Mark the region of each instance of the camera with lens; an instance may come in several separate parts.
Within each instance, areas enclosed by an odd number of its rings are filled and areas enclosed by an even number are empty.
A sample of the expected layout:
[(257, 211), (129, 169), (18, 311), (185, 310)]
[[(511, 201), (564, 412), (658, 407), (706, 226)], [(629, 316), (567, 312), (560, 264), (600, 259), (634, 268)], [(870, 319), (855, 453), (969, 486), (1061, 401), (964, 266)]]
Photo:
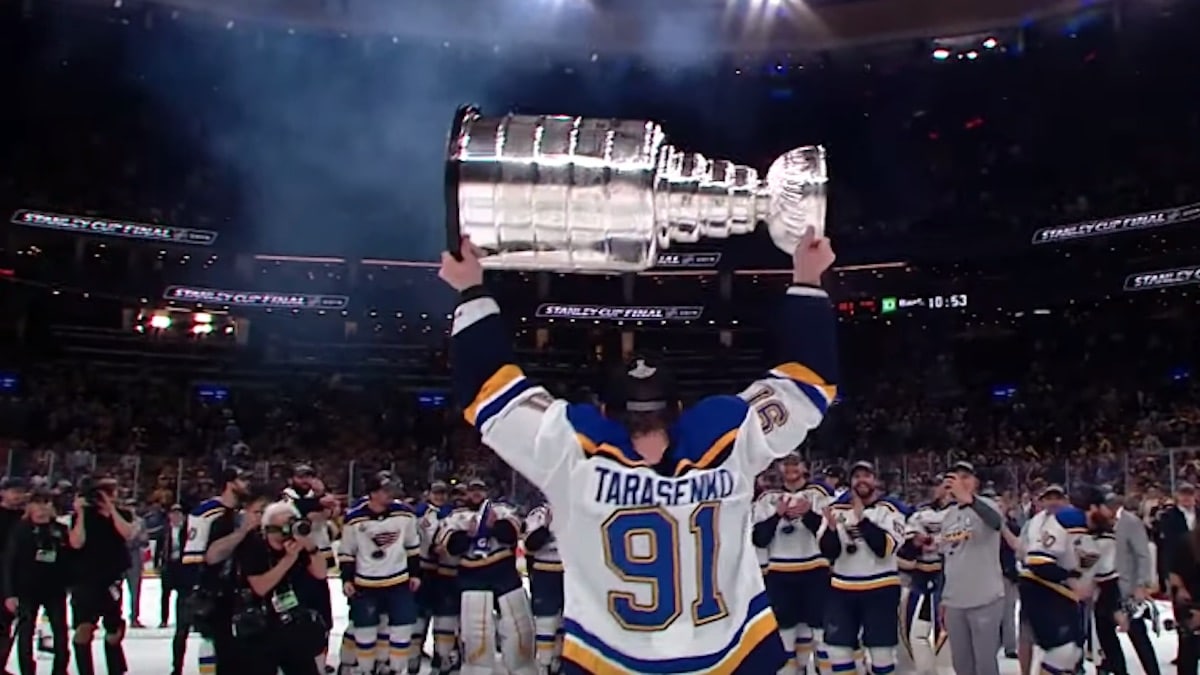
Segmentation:
[(276, 526), (266, 526), (265, 532), (278, 534), (286, 538), (307, 537), (311, 535), (313, 531), (312, 523), (305, 519), (301, 519), (284, 525)]

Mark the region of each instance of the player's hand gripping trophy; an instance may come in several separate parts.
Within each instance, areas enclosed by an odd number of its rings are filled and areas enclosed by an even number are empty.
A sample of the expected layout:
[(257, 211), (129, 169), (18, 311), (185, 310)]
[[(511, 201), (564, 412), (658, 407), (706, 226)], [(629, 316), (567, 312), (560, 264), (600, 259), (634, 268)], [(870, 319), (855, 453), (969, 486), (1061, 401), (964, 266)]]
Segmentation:
[(456, 255), (464, 238), (474, 243), (484, 268), (594, 273), (637, 272), (654, 266), (658, 253), (675, 244), (751, 233), (762, 220), (776, 246), (791, 255), (806, 231), (819, 240), (823, 237), (826, 206), (825, 150), (820, 145), (795, 148), (776, 159), (762, 181), (753, 168), (682, 151), (667, 143), (663, 129), (653, 122), (557, 116), (513, 115), (486, 118), (473, 106), (460, 107), (452, 124), (445, 173), (448, 250)]

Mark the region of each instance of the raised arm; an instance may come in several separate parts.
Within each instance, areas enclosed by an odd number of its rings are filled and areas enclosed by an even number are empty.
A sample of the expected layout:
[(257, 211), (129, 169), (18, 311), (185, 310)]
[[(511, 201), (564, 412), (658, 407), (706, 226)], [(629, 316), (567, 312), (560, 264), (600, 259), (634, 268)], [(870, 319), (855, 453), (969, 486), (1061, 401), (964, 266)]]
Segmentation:
[(455, 398), (464, 408), (464, 418), (480, 432), (483, 442), (497, 452), (503, 460), (544, 491), (556, 475), (562, 475), (582, 452), (573, 427), (567, 418), (567, 403), (554, 398), (542, 387), (530, 381), (516, 363), (510, 335), (502, 319), (499, 306), (483, 285), (478, 249), (464, 241), (460, 260), (444, 253), (439, 275), (461, 294), (454, 316), (450, 348), (452, 388)]
[(835, 261), (829, 239), (812, 237), (811, 233), (802, 239), (793, 257), (793, 284), (786, 292), (774, 322), (777, 346), (774, 364), (763, 378), (751, 384), (740, 397), (754, 414), (749, 415), (739, 432), (743, 470), (756, 475), (775, 460), (795, 450), (820, 422), (836, 395), (837, 369), (836, 318), (827, 293), (820, 286), (822, 273)]

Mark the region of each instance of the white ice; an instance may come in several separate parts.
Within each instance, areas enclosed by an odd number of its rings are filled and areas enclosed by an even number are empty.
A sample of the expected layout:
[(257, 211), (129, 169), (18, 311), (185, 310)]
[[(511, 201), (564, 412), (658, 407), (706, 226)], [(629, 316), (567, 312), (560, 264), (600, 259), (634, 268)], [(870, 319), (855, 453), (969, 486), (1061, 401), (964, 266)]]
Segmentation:
[[(154, 628), (131, 629), (126, 640), (126, 649), (131, 675), (169, 675), (171, 666), (170, 643), (174, 628), (157, 628), (159, 621), (159, 601), (161, 590), (158, 578), (147, 578), (142, 583), (140, 621)], [(338, 584), (331, 580), (331, 592), (333, 596), (335, 626), (330, 638), (331, 662), (335, 663), (341, 636), (347, 624), (347, 606)], [(1173, 632), (1163, 631), (1160, 636), (1152, 636), (1163, 673), (1175, 672), (1169, 662), (1175, 657), (1177, 640)], [(193, 634), (189, 643), (185, 675), (199, 675), (196, 660), (198, 637)], [(1126, 638), (1122, 637), (1128, 663), (1132, 672), (1142, 672), (1138, 662)], [(1018, 675), (1019, 671), (1015, 660), (1001, 660), (1003, 675)], [(50, 669), (49, 655), (39, 656), (39, 672), (48, 673)], [(98, 669), (103, 670), (103, 656), (97, 639), (95, 656)], [(14, 673), (18, 671), (14, 655), (7, 669)], [(1170, 616), (1170, 608), (1164, 605), (1159, 608), (1164, 616)], [(431, 639), (426, 645), (427, 654), (433, 648)], [(950, 669), (945, 669), (943, 675), (954, 675)], [(504, 671), (498, 667), (497, 675)]]

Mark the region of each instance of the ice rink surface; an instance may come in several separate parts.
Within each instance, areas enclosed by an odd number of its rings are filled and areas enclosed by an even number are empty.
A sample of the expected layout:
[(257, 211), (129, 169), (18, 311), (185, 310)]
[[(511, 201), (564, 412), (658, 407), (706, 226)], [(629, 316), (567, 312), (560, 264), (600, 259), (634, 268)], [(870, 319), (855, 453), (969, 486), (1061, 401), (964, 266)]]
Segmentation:
[[(161, 588), (157, 578), (143, 580), (140, 619), (144, 625), (155, 627), (131, 630), (126, 640), (127, 653), (131, 675), (169, 675), (171, 666), (170, 643), (174, 628), (159, 629), (159, 603)], [(335, 627), (331, 634), (331, 660), (335, 661), (341, 635), (347, 624), (347, 607), (338, 582), (330, 581), (334, 607)], [(1159, 637), (1153, 637), (1163, 673), (1176, 672), (1170, 661), (1175, 657), (1176, 639), (1175, 634), (1165, 631)], [(185, 675), (198, 675), (196, 656), (198, 637), (193, 635), (190, 639)], [(1131, 672), (1142, 672), (1126, 639), (1122, 638)], [(1015, 660), (1002, 660), (1002, 674), (1007, 675), (1018, 675), (1019, 671)], [(39, 672), (50, 673), (50, 661), (48, 655), (39, 658)], [(97, 639), (95, 656), (98, 669), (102, 670), (103, 657)], [(8, 670), (17, 673), (15, 657), (8, 664)], [(1164, 605), (1159, 608), (1164, 616), (1169, 616), (1170, 608)], [(946, 667), (942, 675), (953, 675), (953, 671)], [(495, 675), (504, 675), (504, 670), (498, 666)], [(431, 640), (426, 647), (427, 653), (432, 647)], [(1087, 672), (1095, 672), (1090, 666)]]

